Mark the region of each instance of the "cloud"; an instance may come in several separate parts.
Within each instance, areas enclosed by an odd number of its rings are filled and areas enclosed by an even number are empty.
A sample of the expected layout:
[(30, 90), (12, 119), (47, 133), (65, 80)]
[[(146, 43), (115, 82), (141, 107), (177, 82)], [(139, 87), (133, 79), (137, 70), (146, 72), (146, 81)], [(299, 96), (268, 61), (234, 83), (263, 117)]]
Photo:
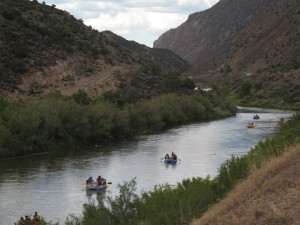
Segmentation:
[(78, 19), (83, 19), (84, 23), (100, 31), (109, 30), (129, 40), (133, 40), (151, 47), (154, 41), (163, 33), (172, 28), (176, 28), (186, 20), (190, 14), (207, 9), (219, 1), (217, 0), (143, 0), (135, 1), (137, 0), (49, 0), (46, 4), (50, 5), (55, 4), (57, 8), (68, 11)]
[(177, 4), (180, 6), (184, 5), (195, 6), (203, 6), (210, 7), (218, 1), (215, 0), (177, 0)]

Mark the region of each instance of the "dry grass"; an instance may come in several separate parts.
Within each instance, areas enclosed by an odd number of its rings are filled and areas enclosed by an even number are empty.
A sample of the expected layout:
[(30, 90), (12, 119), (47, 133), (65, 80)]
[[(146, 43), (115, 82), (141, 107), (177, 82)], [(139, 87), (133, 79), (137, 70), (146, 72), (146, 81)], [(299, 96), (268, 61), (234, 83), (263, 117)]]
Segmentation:
[(281, 157), (272, 159), (260, 170), (255, 170), (249, 178), (237, 185), (235, 189), (223, 200), (214, 206), (200, 218), (194, 221), (193, 225), (242, 225), (260, 225), (264, 224), (273, 225), (300, 225), (300, 145), (289, 148), (287, 152)]
[[(12, 99), (21, 97), (26, 98), (27, 96), (22, 96), (21, 93), (27, 93), (28, 93), (32, 85), (39, 87), (38, 91), (44, 95), (55, 93), (61, 93), (62, 95), (69, 96), (76, 93), (80, 90), (84, 90), (90, 97), (96, 97), (107, 91), (115, 90), (118, 88), (120, 75), (130, 77), (136, 67), (132, 66), (130, 71), (130, 69), (118, 65), (116, 66), (112, 66), (100, 60), (93, 61), (85, 58), (81, 55), (77, 54), (65, 60), (57, 60), (56, 65), (45, 68), (40, 71), (33, 72), (24, 77), (18, 87), (22, 92), (20, 93), (6, 93)], [(93, 72), (80, 72), (86, 67), (93, 68)]]

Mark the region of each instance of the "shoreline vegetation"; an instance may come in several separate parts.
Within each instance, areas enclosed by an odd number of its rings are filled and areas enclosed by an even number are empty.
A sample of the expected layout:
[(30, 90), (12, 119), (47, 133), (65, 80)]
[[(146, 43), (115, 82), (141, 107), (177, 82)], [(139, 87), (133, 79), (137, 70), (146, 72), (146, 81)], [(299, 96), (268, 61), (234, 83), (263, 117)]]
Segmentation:
[[(252, 175), (254, 171), (259, 170), (266, 165), (268, 165), (269, 161), (275, 159), (280, 161), (286, 151), (292, 148), (299, 152), (300, 134), (300, 114), (296, 113), (290, 120), (286, 121), (280, 120), (278, 124), (281, 130), (280, 133), (273, 137), (259, 142), (255, 147), (251, 148), (247, 155), (239, 157), (233, 157), (227, 160), (220, 166), (218, 176), (212, 179), (209, 177), (203, 178), (197, 177), (190, 179), (186, 179), (174, 186), (167, 185), (156, 186), (153, 191), (145, 193), (140, 197), (135, 193), (136, 189), (136, 183), (135, 179), (118, 185), (119, 195), (114, 198), (109, 196), (102, 198), (98, 198), (98, 204), (85, 204), (83, 210), (82, 216), (69, 216), (65, 222), (66, 225), (77, 225), (100, 224), (112, 225), (117, 224), (134, 224), (145, 225), (168, 224), (172, 225), (189, 224), (196, 220), (196, 218), (200, 218), (218, 202), (226, 201), (226, 197), (230, 192), (230, 196), (235, 195), (235, 187), (248, 177)], [(263, 197), (261, 192), (258, 192), (258, 199)], [(256, 215), (261, 216), (261, 212), (259, 210)], [(272, 178), (271, 174), (266, 179)], [(283, 168), (285, 163), (281, 163)], [(282, 221), (282, 216), (279, 220)], [(46, 224), (52, 224), (51, 222)], [(299, 171), (294, 172), (299, 173)]]
[(16, 102), (0, 98), (0, 159), (22, 156), (46, 152), (65, 151), (68, 149), (78, 149), (83, 146), (90, 146), (102, 144), (107, 144), (133, 138), (138, 135), (159, 132), (172, 127), (195, 122), (200, 122), (223, 118), (235, 115), (236, 111), (236, 107), (228, 101), (224, 100), (223, 97), (212, 94), (199, 92), (192, 95), (185, 95), (167, 94), (146, 100), (133, 101), (108, 93), (94, 100), (90, 99), (84, 91), (81, 91), (69, 97), (58, 95), (49, 96), (38, 99), (23, 100)]

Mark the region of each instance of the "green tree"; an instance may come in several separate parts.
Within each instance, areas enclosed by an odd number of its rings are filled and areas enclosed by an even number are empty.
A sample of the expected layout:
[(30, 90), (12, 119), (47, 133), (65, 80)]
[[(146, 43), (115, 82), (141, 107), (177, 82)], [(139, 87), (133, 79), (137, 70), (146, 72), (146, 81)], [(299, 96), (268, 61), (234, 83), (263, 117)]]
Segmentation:
[(134, 225), (138, 224), (138, 212), (141, 204), (141, 200), (135, 192), (136, 190), (136, 180), (134, 177), (130, 182), (125, 182), (122, 184), (118, 184), (117, 187), (119, 190), (119, 194), (114, 198), (107, 196), (98, 196), (98, 204), (84, 204), (83, 215), (84, 216), (80, 217), (73, 216), (64, 223), (67, 225), (118, 225)]
[(250, 94), (251, 92), (251, 90), (252, 86), (250, 82), (246, 81), (244, 82), (243, 83), (240, 89), (240, 92), (242, 96), (246, 96)]

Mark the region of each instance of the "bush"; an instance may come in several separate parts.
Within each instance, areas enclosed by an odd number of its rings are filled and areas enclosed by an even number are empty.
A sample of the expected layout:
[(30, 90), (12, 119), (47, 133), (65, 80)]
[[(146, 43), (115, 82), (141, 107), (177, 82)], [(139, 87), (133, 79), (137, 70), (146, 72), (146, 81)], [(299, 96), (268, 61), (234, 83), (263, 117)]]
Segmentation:
[(14, 55), (18, 58), (24, 58), (28, 57), (29, 53), (28, 54), (28, 49), (26, 45), (19, 43), (15, 45), (11, 48)]
[(241, 87), (240, 92), (241, 96), (246, 96), (250, 94), (252, 86), (251, 83), (246, 81), (246, 82), (243, 83)]
[(14, 20), (16, 18), (21, 16), (21, 12), (20, 12), (16, 10), (5, 10), (7, 11), (2, 11), (1, 14), (6, 20)]
[(13, 71), (17, 73), (24, 73), (28, 70), (27, 69), (25, 65), (25, 63), (22, 59), (16, 58), (13, 61), (12, 59), (10, 66)]
[(123, 225), (133, 225), (138, 223), (138, 212), (141, 204), (140, 199), (136, 193), (135, 195), (136, 187), (136, 183), (135, 178), (129, 182), (125, 182), (121, 185), (122, 184), (118, 184), (117, 188), (119, 189), (119, 195), (114, 198), (114, 199), (109, 196), (102, 198), (100, 195), (98, 198), (98, 205), (92, 204), (84, 204), (83, 215), (84, 216), (80, 217), (73, 216), (64, 223), (67, 225)]
[(87, 105), (89, 104), (91, 100), (87, 93), (83, 90), (79, 90), (78, 92), (72, 95), (72, 97), (78, 104)]
[(225, 116), (230, 116), (230, 104), (220, 104), (220, 101), (211, 101), (199, 95), (187, 96), (179, 96), (172, 94), (157, 97), (150, 100), (133, 103), (135, 99), (133, 92), (106, 93), (103, 99), (91, 100), (84, 91), (80, 91), (70, 97), (55, 96), (51, 96), (41, 99), (18, 103), (10, 103), (0, 98), (0, 121), (1, 133), (6, 134), (1, 137), (0, 146), (2, 146), (1, 157), (28, 154), (36, 152), (51, 151), (60, 147), (68, 148), (77, 146), (81, 144), (88, 144), (86, 145), (99, 144), (129, 138), (136, 134), (157, 132), (167, 128), (190, 122), (202, 121)]
[(161, 81), (162, 90), (165, 92), (175, 92), (180, 88), (180, 84), (181, 82), (178, 76), (177, 76), (173, 74), (172, 74), (168, 76), (163, 78), (162, 83)]
[(195, 87), (195, 83), (191, 80), (192, 79), (187, 78), (183, 79), (180, 83), (180, 85), (181, 87), (193, 90)]

